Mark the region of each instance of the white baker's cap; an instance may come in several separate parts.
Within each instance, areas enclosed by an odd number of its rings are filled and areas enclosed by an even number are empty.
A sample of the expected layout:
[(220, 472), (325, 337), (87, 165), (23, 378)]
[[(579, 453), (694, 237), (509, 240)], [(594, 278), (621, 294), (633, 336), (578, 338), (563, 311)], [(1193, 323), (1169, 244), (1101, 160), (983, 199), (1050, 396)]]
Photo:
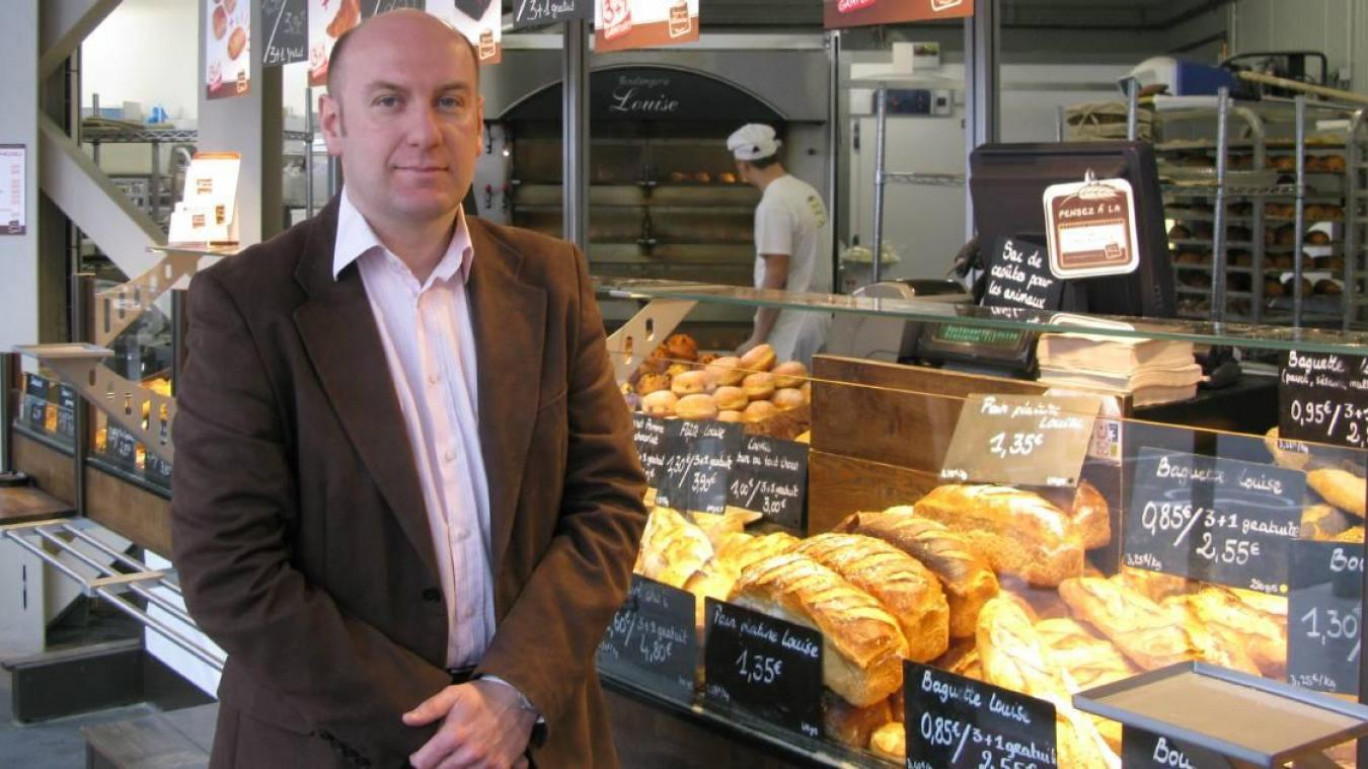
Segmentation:
[(777, 152), (782, 142), (775, 138), (775, 131), (770, 125), (751, 123), (743, 126), (728, 137), (727, 146), (737, 160), (747, 161), (768, 158)]

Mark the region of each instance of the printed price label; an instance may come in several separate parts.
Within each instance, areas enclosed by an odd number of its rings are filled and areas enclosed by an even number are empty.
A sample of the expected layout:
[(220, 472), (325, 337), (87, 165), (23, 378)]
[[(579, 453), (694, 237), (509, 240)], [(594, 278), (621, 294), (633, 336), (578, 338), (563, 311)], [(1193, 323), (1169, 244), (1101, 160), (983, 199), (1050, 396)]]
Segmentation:
[(768, 521), (797, 530), (804, 529), (808, 448), (805, 444), (762, 436), (743, 436), (740, 447), (733, 458), (728, 489), (728, 504), (763, 514)]
[(1229, 769), (1230, 762), (1217, 753), (1167, 737), (1126, 726), (1123, 731), (1122, 746), (1122, 765), (1128, 769), (1132, 767), (1146, 768), (1217, 769)]
[(724, 513), (727, 504), (730, 472), (734, 456), (741, 442), (742, 428), (739, 424), (705, 421), (673, 420), (666, 422), (663, 442), (665, 459), (661, 474), (657, 475), (657, 504), (685, 511)]
[(1300, 687), (1339, 694), (1358, 695), (1362, 624), (1363, 549), (1362, 545), (1327, 542), (1297, 541), (1292, 545), (1291, 582), (1288, 622), (1288, 681)]
[(1284, 439), (1310, 441), (1357, 448), (1368, 448), (1368, 357), (1333, 354), (1315, 354), (1290, 351), (1284, 354), (1279, 371), (1279, 436)]
[(1043, 769), (1057, 766), (1055, 706), (1051, 703), (937, 669), (908, 661), (904, 663), (905, 722), (907, 753), (905, 767), (909, 769)]
[(814, 738), (821, 737), (822, 637), (819, 632), (732, 604), (706, 598), (705, 697), (715, 705), (740, 708), (787, 728)]
[(944, 460), (941, 477), (950, 481), (1063, 487), (1076, 485), (1092, 437), (1095, 419), (1101, 407), (1101, 398), (1082, 396), (1060, 397), (972, 394), (966, 400)]
[(698, 646), (695, 626), (696, 599), (692, 594), (634, 574), (629, 596), (615, 615), (598, 649), (597, 660), (600, 669), (635, 681), (660, 694), (685, 702), (692, 702), (698, 658)]
[(1286, 594), (1289, 544), (1298, 537), (1305, 486), (1305, 473), (1261, 464), (1142, 447), (1135, 463), (1132, 501), (1124, 521), (1123, 557), (1125, 565), (1274, 594)]

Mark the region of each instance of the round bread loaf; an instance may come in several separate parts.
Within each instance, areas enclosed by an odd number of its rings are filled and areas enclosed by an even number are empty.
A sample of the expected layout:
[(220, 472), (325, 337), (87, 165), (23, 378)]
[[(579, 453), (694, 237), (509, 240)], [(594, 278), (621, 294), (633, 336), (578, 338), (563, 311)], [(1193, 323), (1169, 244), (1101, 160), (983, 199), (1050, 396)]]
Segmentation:
[(712, 396), (702, 393), (698, 393), (685, 396), (678, 401), (675, 408), (675, 414), (679, 417), (684, 419), (703, 420), (715, 418), (719, 412)]
[(773, 376), (766, 372), (757, 372), (746, 376), (743, 380), (741, 386), (748, 398), (753, 401), (770, 399), (776, 390)]
[(713, 394), (713, 398), (719, 409), (740, 411), (745, 408), (749, 400), (744, 390), (739, 387), (731, 386), (723, 386), (717, 388)]
[(641, 397), (641, 407), (643, 412), (649, 415), (660, 417), (673, 416), (678, 402), (678, 397), (669, 390), (660, 390)]

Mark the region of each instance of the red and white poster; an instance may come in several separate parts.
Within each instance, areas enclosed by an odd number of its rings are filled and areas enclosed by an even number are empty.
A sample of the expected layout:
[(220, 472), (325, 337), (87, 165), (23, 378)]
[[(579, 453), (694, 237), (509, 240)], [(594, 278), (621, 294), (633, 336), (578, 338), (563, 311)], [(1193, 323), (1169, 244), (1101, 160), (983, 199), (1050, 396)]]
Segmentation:
[(207, 99), (215, 99), (240, 96), (250, 92), (250, 52), (251, 0), (203, 0), (207, 21), (205, 25), (205, 83)]
[(309, 86), (326, 86), (328, 65), (332, 49), (339, 37), (359, 24), (362, 18), (360, 0), (308, 0), (308, 46)]
[(595, 52), (602, 52), (666, 46), (696, 41), (699, 36), (699, 15), (698, 0), (594, 0)]
[(887, 24), (938, 19), (967, 17), (973, 15), (975, 0), (823, 0), (823, 24), (826, 29)]
[(426, 11), (446, 20), (469, 39), (476, 49), (481, 66), (501, 62), (502, 38), (502, 3), (497, 0), (427, 0)]

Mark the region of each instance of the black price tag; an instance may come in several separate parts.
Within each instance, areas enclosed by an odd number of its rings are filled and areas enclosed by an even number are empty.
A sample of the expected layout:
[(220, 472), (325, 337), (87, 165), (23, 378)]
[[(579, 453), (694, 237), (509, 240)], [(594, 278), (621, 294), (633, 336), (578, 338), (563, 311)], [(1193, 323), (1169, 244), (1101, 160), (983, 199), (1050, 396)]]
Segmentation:
[(69, 441), (75, 441), (75, 413), (78, 395), (73, 387), (61, 383), (58, 387), (57, 430), (58, 436)]
[(35, 430), (42, 432), (46, 430), (46, 415), (50, 385), (49, 380), (40, 376), (26, 373), (22, 412), (22, 423)]
[(513, 0), (513, 29), (541, 26), (575, 19), (592, 20), (594, 11), (590, 0)]
[(144, 478), (151, 483), (165, 489), (171, 489), (172, 465), (151, 452), (147, 452), (145, 457), (144, 470)]
[(1055, 708), (1052, 703), (927, 666), (907, 661), (904, 665), (905, 722), (908, 769), (1044, 769), (1057, 766)]
[(1045, 247), (1031, 243), (1000, 236), (988, 261), (986, 289), (982, 304), (986, 307), (1013, 307), (1041, 311), (1059, 309), (1064, 282), (1050, 273)]
[(762, 436), (747, 435), (742, 438), (740, 447), (732, 461), (728, 491), (728, 504), (761, 513), (768, 521), (797, 530), (804, 528), (808, 446), (797, 442)]
[(693, 594), (634, 574), (629, 596), (615, 615), (597, 651), (597, 661), (600, 669), (643, 684), (652, 691), (685, 702), (692, 702), (698, 658), (698, 646), (696, 632), (696, 599)]
[(633, 414), (634, 428), (634, 440), (640, 461), (647, 477), (649, 485), (656, 487), (666, 461), (665, 444), (666, 421), (661, 419), (637, 413)]
[(971, 394), (965, 401), (940, 473), (943, 479), (964, 482), (1065, 487), (1076, 485), (1093, 433), (1095, 419), (1101, 407), (1100, 398), (1085, 396), (1039, 396)]
[(705, 696), (711, 703), (739, 708), (784, 727), (814, 738), (821, 737), (822, 635), (817, 631), (732, 604), (706, 598)]
[(1303, 440), (1359, 448), (1368, 447), (1368, 357), (1323, 353), (1305, 353), (1290, 351), (1283, 355), (1279, 372), (1279, 437), (1288, 440)]
[(131, 470), (136, 469), (136, 450), (138, 442), (132, 434), (117, 426), (111, 424), (107, 427), (106, 440), (106, 454), (109, 459), (121, 467)]
[(1142, 447), (1136, 461), (1131, 504), (1124, 518), (1123, 559), (1127, 566), (1281, 595), (1286, 595), (1290, 544), (1299, 534), (1306, 477), (1303, 472), (1267, 465)]
[(1300, 687), (1339, 694), (1357, 695), (1359, 691), (1359, 665), (1361, 645), (1362, 595), (1364, 560), (1362, 545), (1330, 542), (1297, 541), (1292, 545), (1291, 588), (1289, 607), (1288, 681)]
[(1143, 769), (1150, 767), (1162, 768), (1179, 767), (1185, 769), (1229, 769), (1231, 763), (1221, 755), (1207, 749), (1127, 726), (1123, 729), (1122, 748), (1122, 765), (1128, 769), (1135, 767)]
[(733, 458), (741, 443), (742, 428), (739, 424), (708, 421), (672, 420), (667, 422), (663, 443), (666, 462), (657, 478), (657, 504), (683, 511), (723, 513), (727, 505), (729, 476)]

